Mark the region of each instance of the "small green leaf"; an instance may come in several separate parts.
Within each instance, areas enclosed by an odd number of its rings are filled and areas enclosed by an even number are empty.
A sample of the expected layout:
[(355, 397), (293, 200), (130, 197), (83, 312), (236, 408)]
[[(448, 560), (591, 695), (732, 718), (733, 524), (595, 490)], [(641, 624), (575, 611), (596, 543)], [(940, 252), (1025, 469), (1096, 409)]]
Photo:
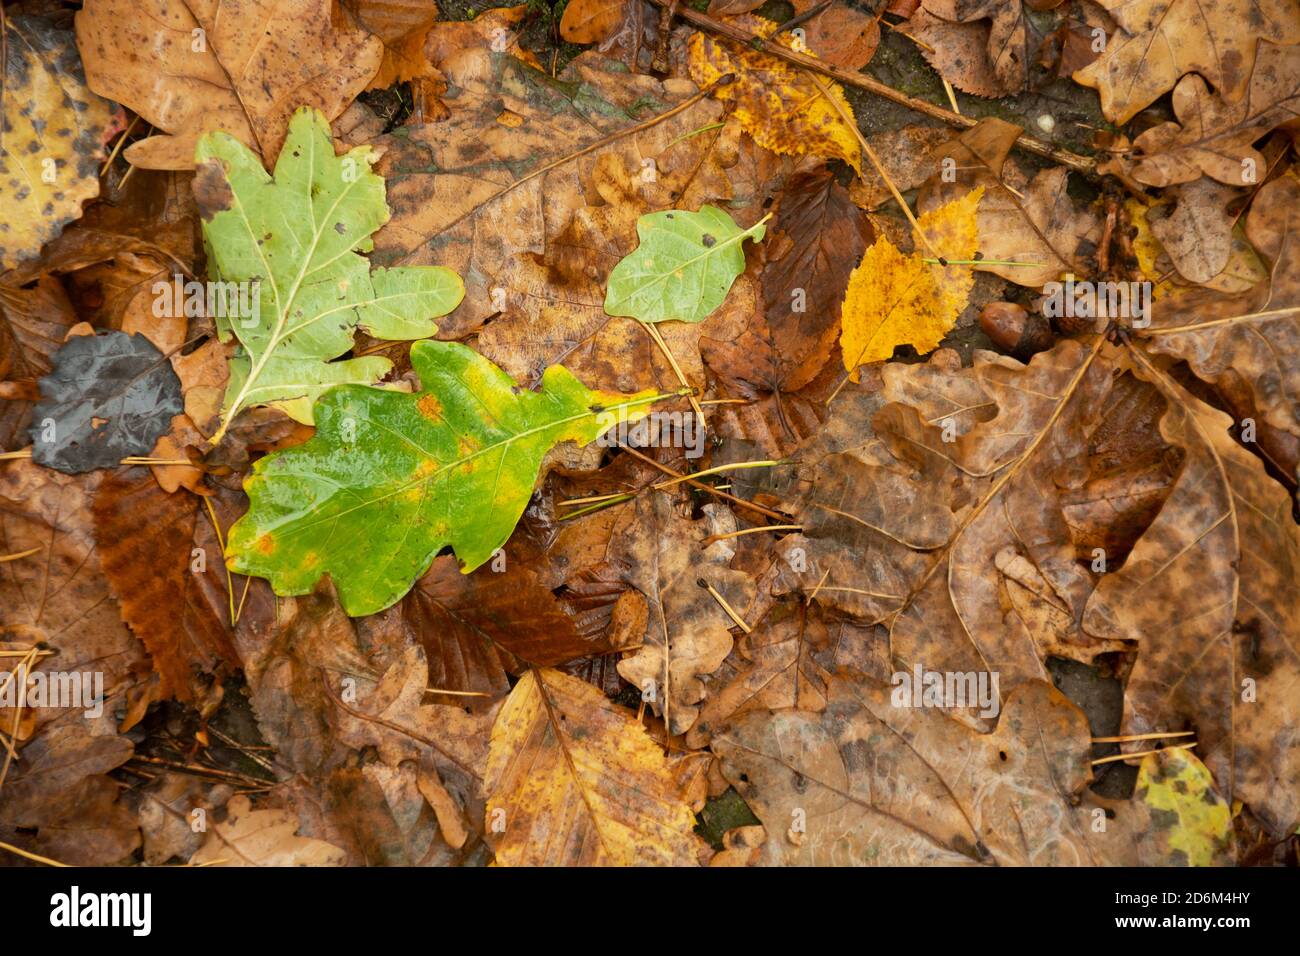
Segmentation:
[(674, 319), (697, 324), (722, 304), (736, 277), (744, 271), (745, 261), (742, 245), (746, 238), (760, 242), (766, 231), (762, 221), (743, 231), (725, 212), (708, 204), (697, 212), (675, 210), (644, 215), (637, 222), (639, 246), (616, 265), (610, 274), (604, 308), (610, 316), (628, 316), (651, 323)]
[(308, 594), (322, 574), (330, 573), (346, 611), (354, 617), (379, 612), (402, 598), (443, 547), (452, 546), (466, 574), (488, 560), (510, 535), (529, 500), (546, 452), (563, 440), (587, 444), (616, 422), (637, 420), (659, 396), (650, 391), (627, 396), (590, 390), (561, 365), (547, 369), (539, 392), (522, 389), (506, 373), (464, 344), (421, 340), (411, 347), (411, 362), (426, 390), (413, 394), (350, 384), (327, 391), (315, 406), (316, 433), (308, 442), (260, 459), (245, 482), (250, 509), (230, 530), (226, 560), (231, 570), (267, 578), (278, 595)]
[(433, 318), (450, 313), (464, 297), (463, 283), (453, 271), (442, 267), (408, 267), (374, 271), (361, 253), (371, 250), (371, 235), (390, 218), (383, 179), (370, 171), (371, 151), (365, 146), (336, 157), (324, 115), (306, 108), (296, 111), (272, 179), (255, 154), (233, 137), (220, 131), (207, 134), (197, 143), (195, 191), (200, 207), (212, 278), (240, 291), (229, 300), (256, 304), (247, 314), (218, 316), (217, 325), (224, 341), (233, 334), (243, 347), (233, 359), (220, 436), (243, 408), (274, 403), (309, 424), (311, 403), (328, 387), (344, 383), (369, 384), (392, 369), (389, 361), (378, 356), (330, 362), (353, 347), (353, 330), (358, 325), (380, 339), (426, 338), (438, 330)]

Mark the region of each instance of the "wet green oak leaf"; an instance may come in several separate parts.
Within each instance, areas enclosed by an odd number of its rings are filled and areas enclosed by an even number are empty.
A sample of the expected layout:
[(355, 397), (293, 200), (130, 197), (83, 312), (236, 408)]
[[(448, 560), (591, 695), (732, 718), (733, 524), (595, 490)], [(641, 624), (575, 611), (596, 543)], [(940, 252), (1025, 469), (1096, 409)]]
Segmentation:
[(546, 452), (561, 441), (590, 442), (617, 421), (639, 419), (659, 396), (649, 391), (625, 395), (590, 390), (562, 365), (547, 369), (538, 392), (520, 388), (509, 375), (467, 346), (454, 342), (420, 341), (411, 346), (411, 361), (424, 390), (413, 394), (350, 384), (327, 391), (315, 405), (316, 434), (306, 443), (261, 458), (244, 484), (250, 510), (230, 528), (226, 562), (232, 571), (267, 578), (278, 595), (308, 594), (323, 573), (330, 573), (347, 614), (361, 616), (381, 611), (402, 598), (445, 546), (452, 547), (466, 574), (487, 561), (510, 535), (529, 501)]
[(707, 204), (697, 212), (674, 210), (641, 215), (637, 223), (639, 246), (620, 261), (610, 273), (604, 307), (610, 316), (629, 316), (650, 324), (671, 319), (698, 324), (723, 302), (737, 276), (745, 270), (743, 240), (761, 241), (766, 231), (762, 221), (743, 231), (724, 211)]
[(373, 356), (330, 362), (353, 347), (353, 329), (359, 326), (378, 339), (421, 339), (438, 331), (434, 318), (450, 313), (462, 300), (465, 287), (454, 271), (443, 267), (404, 267), (373, 270), (361, 253), (372, 250), (372, 234), (390, 218), (383, 178), (369, 170), (373, 156), (366, 146), (335, 156), (328, 122), (319, 111), (303, 108), (295, 112), (272, 176), (266, 173), (258, 156), (226, 132), (211, 132), (197, 142), (194, 190), (200, 209), (212, 280), (222, 283), (230, 304), (216, 320), (223, 341), (235, 336), (243, 348), (231, 359), (231, 372), (218, 439), (243, 408), (276, 403), (297, 419), (311, 424), (311, 403), (327, 388), (342, 384), (368, 384), (377, 381), (393, 367), (387, 359)]
[(1146, 756), (1140, 764), (1134, 796), (1145, 806), (1151, 820), (1151, 845), (1161, 864), (1200, 866), (1229, 865), (1233, 863), (1233, 825), (1231, 808), (1217, 790), (1211, 773), (1197, 757), (1186, 749), (1163, 749)]

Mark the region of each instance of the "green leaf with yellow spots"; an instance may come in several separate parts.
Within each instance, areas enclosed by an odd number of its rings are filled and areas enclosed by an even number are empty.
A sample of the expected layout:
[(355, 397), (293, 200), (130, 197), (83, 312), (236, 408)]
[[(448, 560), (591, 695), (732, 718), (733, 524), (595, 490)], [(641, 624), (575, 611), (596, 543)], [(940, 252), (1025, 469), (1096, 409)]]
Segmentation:
[(1152, 847), (1164, 865), (1200, 866), (1230, 865), (1234, 863), (1232, 814), (1229, 805), (1216, 789), (1211, 773), (1195, 755), (1186, 749), (1163, 749), (1146, 756), (1140, 765), (1134, 797), (1143, 805), (1150, 820), (1149, 833)]
[(724, 211), (708, 204), (697, 212), (674, 210), (643, 215), (637, 220), (638, 247), (618, 263), (610, 273), (604, 307), (607, 315), (632, 317), (648, 323), (670, 320), (699, 323), (721, 305), (735, 280), (745, 269), (743, 240), (761, 241), (766, 231), (762, 221), (743, 231)]
[(316, 433), (308, 442), (261, 458), (245, 482), (250, 510), (230, 528), (226, 564), (237, 573), (266, 577), (279, 595), (308, 594), (322, 574), (330, 573), (347, 614), (361, 616), (381, 611), (401, 599), (444, 547), (451, 546), (466, 574), (487, 561), (507, 540), (529, 500), (547, 451), (562, 441), (589, 443), (614, 424), (641, 418), (659, 396), (649, 391), (625, 395), (590, 390), (562, 365), (547, 369), (538, 392), (521, 388), (505, 372), (462, 343), (422, 341), (411, 346), (411, 360), (425, 390), (412, 394), (348, 384), (327, 391), (315, 406)]
[(373, 383), (392, 370), (390, 361), (376, 355), (331, 362), (352, 348), (356, 326), (381, 339), (417, 339), (436, 333), (434, 318), (450, 313), (462, 300), (465, 287), (454, 271), (443, 267), (408, 267), (372, 270), (361, 253), (372, 250), (372, 234), (389, 219), (384, 180), (370, 170), (371, 150), (363, 146), (336, 157), (325, 116), (305, 107), (294, 114), (272, 178), (256, 154), (226, 132), (207, 133), (197, 144), (194, 191), (200, 209), (213, 283), (208, 290), (222, 339), (237, 338), (242, 347), (232, 360), (219, 440), (241, 409), (274, 403), (299, 420), (310, 424), (312, 402), (332, 385)]

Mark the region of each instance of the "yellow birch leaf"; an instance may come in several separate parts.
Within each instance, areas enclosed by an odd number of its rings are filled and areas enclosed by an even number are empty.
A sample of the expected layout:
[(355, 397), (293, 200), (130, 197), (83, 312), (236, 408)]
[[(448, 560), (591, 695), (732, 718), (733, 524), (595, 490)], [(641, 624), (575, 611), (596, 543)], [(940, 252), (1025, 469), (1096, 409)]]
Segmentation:
[(487, 838), (501, 866), (698, 865), (702, 842), (694, 833), (695, 817), (661, 751), (631, 714), (609, 702), (594, 686), (553, 669), (533, 669), (520, 679), (501, 709), (491, 732), (485, 787), (487, 794)]
[(904, 254), (882, 236), (866, 252), (860, 264), (850, 276), (842, 310), (841, 349), (844, 364), (854, 382), (858, 381), (860, 365), (890, 358), (897, 346), (907, 344), (923, 355), (937, 347), (965, 308), (974, 282), (973, 269), (966, 263), (974, 257), (978, 242), (976, 213), (983, 191), (983, 186), (922, 216), (917, 223), (935, 251), (952, 262), (946, 266), (928, 262), (920, 253)]
[[(782, 60), (732, 41), (697, 32), (690, 38), (688, 62), (692, 79), (703, 88), (732, 73), (734, 80), (713, 90), (713, 97), (730, 106), (742, 126), (758, 144), (775, 153), (796, 156), (811, 154), (842, 159), (860, 172), (860, 148), (854, 130), (847, 124), (854, 114), (840, 86), (827, 79), (814, 80), (810, 73)], [(776, 23), (756, 16), (745, 15), (727, 19), (731, 23), (765, 37), (775, 29)], [(787, 33), (769, 41), (789, 46), (793, 44)]]

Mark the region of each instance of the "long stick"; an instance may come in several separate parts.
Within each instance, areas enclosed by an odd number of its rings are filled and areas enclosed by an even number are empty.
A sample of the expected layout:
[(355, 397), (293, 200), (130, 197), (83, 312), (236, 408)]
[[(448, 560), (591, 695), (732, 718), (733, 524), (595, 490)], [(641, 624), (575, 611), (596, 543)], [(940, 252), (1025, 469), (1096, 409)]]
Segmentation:
[[(796, 52), (780, 44), (769, 42), (748, 30), (716, 19), (686, 6), (676, 6), (675, 14), (696, 27), (760, 49), (766, 53), (811, 71), (825, 75), (843, 84), (867, 91), (958, 128), (968, 129), (977, 125), (978, 120), (903, 93), (865, 74), (842, 69), (820, 59)], [(1096, 175), (1096, 163), (1094, 159), (1055, 147), (1022, 133), (1014, 145), (1024, 150), (1037, 154), (1085, 175)], [(660, 8), (669, 9), (673, 0), (649, 0)]]

